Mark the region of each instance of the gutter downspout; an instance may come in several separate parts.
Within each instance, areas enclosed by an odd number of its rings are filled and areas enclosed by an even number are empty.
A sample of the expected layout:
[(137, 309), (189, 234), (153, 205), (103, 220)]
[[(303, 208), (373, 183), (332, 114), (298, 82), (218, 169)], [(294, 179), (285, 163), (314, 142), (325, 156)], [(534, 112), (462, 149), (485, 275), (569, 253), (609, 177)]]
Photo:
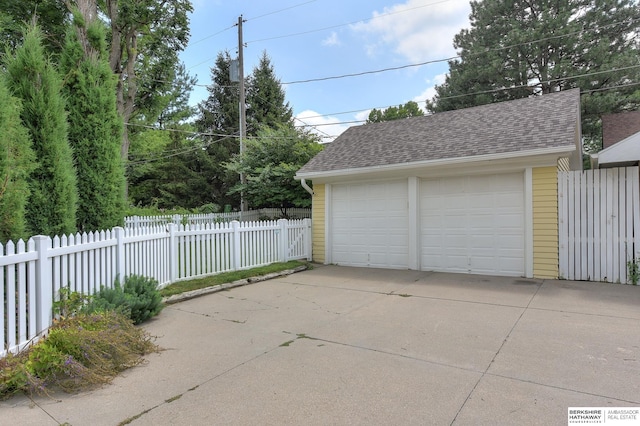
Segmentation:
[(302, 187), (310, 194), (311, 194), (313, 197), (314, 193), (311, 187), (310, 188), (303, 177), (300, 182), (301, 182)]

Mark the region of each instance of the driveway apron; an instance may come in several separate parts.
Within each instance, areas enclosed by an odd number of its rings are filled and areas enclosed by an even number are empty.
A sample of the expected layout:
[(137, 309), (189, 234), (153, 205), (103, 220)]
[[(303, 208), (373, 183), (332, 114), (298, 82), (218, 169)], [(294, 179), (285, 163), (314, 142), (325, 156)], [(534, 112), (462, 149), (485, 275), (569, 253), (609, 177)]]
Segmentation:
[(640, 407), (640, 287), (598, 283), (355, 268), (316, 265), (313, 270), (208, 295), (166, 307), (160, 316), (144, 325), (164, 350), (148, 356), (145, 364), (122, 373), (111, 385), (73, 395), (58, 392), (50, 397), (17, 397), (0, 403), (0, 424), (89, 425), (333, 424), (508, 425), (519, 424), (566, 425), (568, 407)]

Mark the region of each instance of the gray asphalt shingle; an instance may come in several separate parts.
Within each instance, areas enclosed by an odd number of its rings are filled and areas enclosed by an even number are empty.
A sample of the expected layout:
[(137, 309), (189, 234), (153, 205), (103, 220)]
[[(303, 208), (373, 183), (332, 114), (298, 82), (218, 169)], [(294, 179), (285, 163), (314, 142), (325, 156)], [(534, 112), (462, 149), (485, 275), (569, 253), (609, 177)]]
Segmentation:
[(546, 95), (439, 113), (431, 115), (351, 127), (298, 171), (299, 175), (310, 173), (352, 169), (474, 156), (526, 151), (575, 145), (576, 128), (579, 124), (580, 93), (579, 88)]

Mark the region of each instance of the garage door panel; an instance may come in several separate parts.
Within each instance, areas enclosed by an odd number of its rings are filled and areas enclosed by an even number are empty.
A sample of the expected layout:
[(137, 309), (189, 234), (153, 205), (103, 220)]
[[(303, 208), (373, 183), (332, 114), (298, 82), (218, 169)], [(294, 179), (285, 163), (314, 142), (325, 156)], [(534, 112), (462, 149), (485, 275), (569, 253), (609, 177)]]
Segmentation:
[(516, 249), (518, 254), (523, 254), (524, 250), (522, 246), (522, 236), (515, 234), (511, 235), (501, 235), (497, 237), (497, 246), (496, 251), (501, 252), (509, 251), (512, 252)]
[(422, 269), (455, 272), (468, 272), (488, 274), (517, 275), (524, 275), (524, 178), (522, 173), (482, 176), (430, 179), (421, 181), (420, 213), (421, 229), (421, 261)]
[(406, 179), (386, 182), (337, 185), (332, 186), (331, 237), (332, 262), (343, 265), (396, 268), (408, 268), (408, 213), (407, 208), (408, 192)]

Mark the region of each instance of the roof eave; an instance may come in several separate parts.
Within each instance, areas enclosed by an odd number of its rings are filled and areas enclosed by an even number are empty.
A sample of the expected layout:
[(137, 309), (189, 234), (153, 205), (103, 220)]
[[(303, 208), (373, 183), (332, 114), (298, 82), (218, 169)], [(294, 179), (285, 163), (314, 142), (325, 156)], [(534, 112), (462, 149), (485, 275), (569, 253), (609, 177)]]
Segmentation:
[(314, 172), (298, 173), (294, 176), (296, 180), (305, 179), (314, 180), (312, 179), (327, 178), (385, 172), (409, 171), (416, 168), (442, 167), (501, 160), (517, 159), (528, 157), (551, 155), (556, 155), (559, 157), (571, 155), (576, 149), (575, 144), (550, 148), (543, 148), (531, 150), (512, 152), (480, 155), (432, 160), (366, 167)]

